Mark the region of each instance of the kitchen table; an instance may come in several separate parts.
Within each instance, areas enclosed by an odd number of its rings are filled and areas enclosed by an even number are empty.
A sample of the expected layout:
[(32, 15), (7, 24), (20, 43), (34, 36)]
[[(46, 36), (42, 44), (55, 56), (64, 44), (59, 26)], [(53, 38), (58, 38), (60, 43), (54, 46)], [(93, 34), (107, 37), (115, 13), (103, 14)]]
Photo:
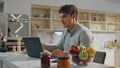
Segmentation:
[[(4, 53), (0, 53), (0, 68), (41, 68), (40, 65), (40, 59), (36, 58), (32, 58), (27, 55), (28, 54), (18, 53), (6, 52)], [(114, 67), (102, 64), (94, 63), (95, 62), (90, 62), (87, 66), (77, 65), (75, 65), (71, 63), (71, 68), (114, 68)], [(57, 68), (57, 63), (51, 63), (51, 68)]]

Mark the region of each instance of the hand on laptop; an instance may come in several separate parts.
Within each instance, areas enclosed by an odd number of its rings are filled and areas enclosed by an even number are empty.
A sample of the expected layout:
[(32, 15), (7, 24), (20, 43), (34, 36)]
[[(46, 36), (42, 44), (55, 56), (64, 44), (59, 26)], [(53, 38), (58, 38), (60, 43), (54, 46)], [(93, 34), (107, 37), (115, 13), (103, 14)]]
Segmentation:
[(66, 52), (64, 52), (59, 49), (55, 49), (54, 51), (53, 49), (52, 56), (54, 56), (59, 57), (57, 56), (61, 57), (68, 56), (70, 55)]
[(45, 49), (42, 50), (48, 54), (52, 55), (53, 54), (49, 51)]
[(46, 50), (50, 51), (50, 46), (43, 44), (42, 43), (42, 48), (44, 48)]

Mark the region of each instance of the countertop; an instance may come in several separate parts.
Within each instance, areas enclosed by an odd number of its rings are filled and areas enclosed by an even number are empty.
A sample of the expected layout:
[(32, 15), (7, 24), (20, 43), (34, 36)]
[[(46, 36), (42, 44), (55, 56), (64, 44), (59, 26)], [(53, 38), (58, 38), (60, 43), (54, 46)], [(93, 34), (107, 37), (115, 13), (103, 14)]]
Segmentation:
[[(1, 68), (40, 68), (40, 59), (36, 58), (32, 58), (27, 55), (28, 54), (18, 53), (7, 52), (5, 53), (0, 53), (0, 60), (2, 61), (0, 65), (1, 65)], [(87, 66), (77, 65), (75, 65), (71, 63), (71, 68), (114, 68), (114, 67), (106, 65), (96, 63), (90, 62)], [(51, 63), (51, 68), (57, 68), (57, 63)]]

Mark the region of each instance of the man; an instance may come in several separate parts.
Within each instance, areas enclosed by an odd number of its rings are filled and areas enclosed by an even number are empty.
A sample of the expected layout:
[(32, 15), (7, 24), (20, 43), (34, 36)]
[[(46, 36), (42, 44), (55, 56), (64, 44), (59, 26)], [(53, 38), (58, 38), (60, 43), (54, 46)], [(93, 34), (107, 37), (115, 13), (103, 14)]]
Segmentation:
[(93, 40), (93, 36), (90, 30), (87, 28), (81, 25), (77, 20), (78, 10), (77, 12), (77, 7), (76, 7), (73, 5), (66, 5), (62, 6), (59, 10), (59, 12), (61, 20), (62, 23), (65, 28), (63, 31), (61, 39), (58, 45), (56, 46), (51, 46), (43, 45), (43, 48), (50, 51), (54, 53), (56, 52), (58, 53), (62, 51), (68, 51), (68, 47), (74, 44), (77, 45), (84, 45), (86, 47), (90, 46), (91, 44), (92, 46)]
[[(90, 46), (91, 44), (92, 46), (93, 40), (93, 36), (90, 30), (87, 28), (81, 25), (77, 20), (78, 10), (77, 12), (77, 7), (76, 7), (73, 5), (63, 5), (59, 10), (59, 12), (61, 20), (62, 23), (65, 28), (63, 31), (61, 39), (58, 45), (56, 46), (51, 46), (43, 45), (43, 48), (47, 50), (52, 52), (52, 55), (57, 56), (64, 56), (68, 54), (64, 53), (63, 54), (63, 50), (65, 52), (67, 52), (69, 47), (74, 44), (75, 45), (82, 45), (86, 47)], [(73, 61), (78, 64), (79, 62), (79, 58), (75, 56), (72, 56)], [(89, 62), (91, 58), (88, 58), (87, 61), (83, 62), (85, 63)]]

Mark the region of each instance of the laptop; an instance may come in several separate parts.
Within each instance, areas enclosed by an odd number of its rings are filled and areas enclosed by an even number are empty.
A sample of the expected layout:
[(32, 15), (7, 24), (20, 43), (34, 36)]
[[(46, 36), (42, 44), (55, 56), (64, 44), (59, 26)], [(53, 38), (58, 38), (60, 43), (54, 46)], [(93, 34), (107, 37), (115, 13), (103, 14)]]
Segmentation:
[(38, 38), (40, 37), (23, 37), (23, 42), (26, 48), (28, 56), (35, 58), (40, 58), (40, 53), (44, 51), (43, 50), (40, 39)]

